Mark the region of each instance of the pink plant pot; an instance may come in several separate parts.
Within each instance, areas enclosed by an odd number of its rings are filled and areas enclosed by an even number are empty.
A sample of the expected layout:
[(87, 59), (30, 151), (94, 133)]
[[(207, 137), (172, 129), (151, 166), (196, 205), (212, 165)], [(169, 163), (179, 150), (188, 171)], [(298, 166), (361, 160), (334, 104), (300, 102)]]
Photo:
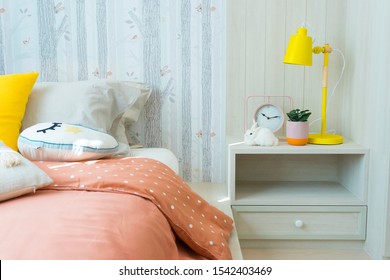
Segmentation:
[(309, 128), (309, 124), (306, 120), (306, 122), (299, 122), (287, 121), (286, 126), (286, 139), (287, 143), (291, 145), (300, 146), (304, 145), (308, 143)]

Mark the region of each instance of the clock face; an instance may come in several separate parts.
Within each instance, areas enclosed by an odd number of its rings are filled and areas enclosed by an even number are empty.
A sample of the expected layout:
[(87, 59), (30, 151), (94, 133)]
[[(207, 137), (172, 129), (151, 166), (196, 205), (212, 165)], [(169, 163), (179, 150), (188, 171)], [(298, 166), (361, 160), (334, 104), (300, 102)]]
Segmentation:
[(278, 131), (282, 126), (284, 121), (284, 116), (283, 112), (278, 106), (271, 104), (263, 104), (256, 110), (254, 118), (258, 125), (258, 126), (262, 127), (266, 127), (270, 129), (274, 132)]

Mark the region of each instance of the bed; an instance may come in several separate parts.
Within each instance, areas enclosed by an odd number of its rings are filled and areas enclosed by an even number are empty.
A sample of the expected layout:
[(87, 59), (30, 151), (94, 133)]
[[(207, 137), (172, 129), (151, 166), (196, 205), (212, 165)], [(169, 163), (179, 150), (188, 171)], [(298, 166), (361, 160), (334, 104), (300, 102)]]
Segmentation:
[[(0, 259), (86, 260), (105, 259), (137, 260), (186, 259), (232, 259), (228, 240), (233, 226), (232, 218), (211, 205), (188, 186), (178, 174), (178, 160), (172, 152), (163, 148), (148, 148), (132, 149), (133, 144), (128, 131), (138, 120), (141, 111), (150, 94), (150, 89), (144, 85), (125, 82), (99, 80), (68, 83), (37, 83), (27, 91), (28, 100), (22, 120), (22, 133), (17, 135), (18, 147), (22, 155), (6, 148), (9, 153), (13, 153), (19, 157), (19, 164), (15, 166), (0, 166), (0, 222)], [(64, 135), (83, 135), (84, 131), (91, 133), (95, 141), (99, 132), (113, 137), (117, 146), (111, 147), (106, 138), (94, 149), (74, 149), (74, 139), (65, 139)], [(73, 141), (73, 149), (69, 149), (70, 142), (62, 143), (66, 140)], [(49, 135), (57, 134), (57, 139)], [(88, 134), (83, 139), (85, 145)], [(7, 147), (12, 145), (7, 141)]]

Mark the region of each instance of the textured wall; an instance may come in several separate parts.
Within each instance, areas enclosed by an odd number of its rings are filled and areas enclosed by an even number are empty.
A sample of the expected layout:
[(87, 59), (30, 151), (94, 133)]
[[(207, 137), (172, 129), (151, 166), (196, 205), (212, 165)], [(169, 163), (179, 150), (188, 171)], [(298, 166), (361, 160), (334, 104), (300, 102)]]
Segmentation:
[(34, 71), (40, 71), (39, 81), (69, 81), (104, 78), (126, 80), (149, 83), (153, 89), (151, 97), (145, 108), (143, 129), (139, 128), (140, 136), (147, 147), (166, 147), (172, 150), (180, 160), (182, 176), (187, 180), (198, 181), (204, 180), (221, 182), (225, 180), (225, 75), (225, 1), (221, 0), (174, 0), (35, 0), (31, 1), (15, 0), (0, 0), (0, 74)]

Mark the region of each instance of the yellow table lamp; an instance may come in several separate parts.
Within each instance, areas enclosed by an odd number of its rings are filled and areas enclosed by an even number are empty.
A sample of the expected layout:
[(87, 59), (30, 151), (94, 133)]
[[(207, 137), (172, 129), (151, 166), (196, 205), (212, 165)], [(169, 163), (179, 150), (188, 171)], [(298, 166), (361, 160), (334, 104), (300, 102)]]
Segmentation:
[(316, 144), (324, 144), (326, 145), (339, 144), (343, 143), (343, 137), (339, 135), (326, 133), (326, 119), (327, 97), (328, 71), (328, 65), (329, 55), (332, 51), (332, 49), (327, 43), (323, 47), (317, 46), (312, 48), (312, 38), (307, 35), (307, 29), (303, 27), (299, 27), (296, 35), (292, 35), (289, 42), (284, 59), (284, 63), (308, 66), (312, 66), (312, 53), (318, 54), (323, 52), (324, 56), (324, 60), (322, 72), (322, 107), (321, 128), (321, 132), (318, 134), (309, 134), (309, 143)]

